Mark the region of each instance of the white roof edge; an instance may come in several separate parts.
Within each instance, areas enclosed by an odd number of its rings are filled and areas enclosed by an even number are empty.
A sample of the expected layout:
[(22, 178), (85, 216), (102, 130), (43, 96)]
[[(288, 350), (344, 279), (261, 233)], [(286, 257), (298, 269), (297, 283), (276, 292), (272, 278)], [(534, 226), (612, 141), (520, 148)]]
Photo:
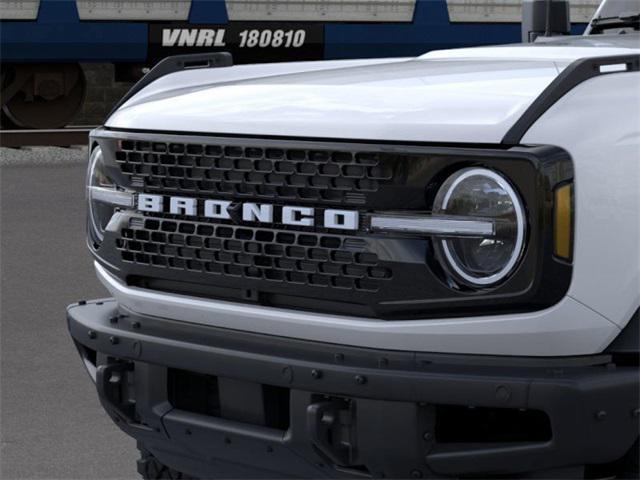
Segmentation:
[(636, 52), (640, 52), (640, 48), (636, 49), (617, 47), (567, 46), (531, 45), (513, 44), (515, 45), (479, 47), (431, 51), (417, 58), (424, 60), (458, 60), (462, 59), (473, 60), (525, 60), (533, 61), (537, 60), (564, 61), (569, 62), (581, 58), (620, 55)]

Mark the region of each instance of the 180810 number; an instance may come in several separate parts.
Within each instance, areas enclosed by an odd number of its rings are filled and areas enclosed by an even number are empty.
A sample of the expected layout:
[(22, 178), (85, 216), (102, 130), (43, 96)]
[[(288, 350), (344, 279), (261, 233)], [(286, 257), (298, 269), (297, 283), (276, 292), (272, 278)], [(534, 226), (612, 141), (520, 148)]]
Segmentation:
[(306, 38), (306, 30), (283, 30), (279, 29), (275, 30), (263, 29), (265, 30), (252, 29), (250, 30), (244, 30), (239, 33), (240, 42), (238, 47), (243, 48), (298, 48), (304, 45)]

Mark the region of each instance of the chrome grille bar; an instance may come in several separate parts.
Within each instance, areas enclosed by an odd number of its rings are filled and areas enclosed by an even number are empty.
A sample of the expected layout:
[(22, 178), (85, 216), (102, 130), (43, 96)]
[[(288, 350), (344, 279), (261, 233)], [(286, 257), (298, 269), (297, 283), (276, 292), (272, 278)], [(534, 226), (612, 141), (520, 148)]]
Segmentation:
[(428, 215), (375, 214), (370, 217), (371, 225), (371, 231), (428, 235), (460, 237), (495, 237), (496, 227), (495, 222), (490, 219)]

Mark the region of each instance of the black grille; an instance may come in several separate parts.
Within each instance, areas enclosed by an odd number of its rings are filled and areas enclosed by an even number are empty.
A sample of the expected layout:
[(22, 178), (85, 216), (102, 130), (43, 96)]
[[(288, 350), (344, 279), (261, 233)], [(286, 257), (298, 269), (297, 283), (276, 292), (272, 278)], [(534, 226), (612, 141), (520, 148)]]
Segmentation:
[(282, 201), (291, 200), (320, 201), (330, 203), (364, 204), (367, 193), (377, 192), (382, 182), (387, 182), (393, 177), (393, 169), (382, 162), (380, 154), (375, 153), (317, 149), (266, 148), (251, 146), (217, 145), (154, 142), (126, 140), (121, 142), (115, 156), (122, 172), (134, 184), (144, 186), (147, 191), (156, 192), (202, 194), (236, 198), (253, 197)]
[[(94, 253), (111, 272), (132, 287), (275, 307), (390, 319), (423, 318), (538, 310), (552, 305), (564, 297), (571, 278), (571, 266), (555, 260), (547, 247), (552, 244), (553, 206), (549, 200), (556, 185), (573, 180), (571, 157), (554, 147), (519, 147), (514, 149), (462, 146), (451, 147), (431, 145), (288, 138), (266, 138), (159, 132), (123, 132), (103, 130), (91, 137), (102, 149), (110, 177), (120, 186), (134, 192), (161, 195), (165, 199), (162, 212), (122, 212)], [(369, 232), (368, 215), (374, 212), (428, 212), (443, 181), (455, 170), (479, 165), (499, 172), (514, 183), (528, 208), (529, 238), (521, 264), (511, 278), (491, 289), (471, 292), (451, 282), (433, 248), (433, 238)], [(195, 198), (199, 207), (208, 199), (230, 200), (234, 214), (241, 203), (256, 202), (274, 205), (273, 223), (247, 222), (235, 217), (228, 220), (206, 218), (201, 208), (194, 216), (171, 214), (166, 201), (171, 195)], [(350, 231), (325, 227), (322, 221), (326, 208), (359, 211), (360, 228)], [(283, 206), (312, 206), (315, 214), (314, 226), (284, 225), (278, 215)]]
[(377, 254), (365, 250), (358, 240), (334, 235), (288, 231), (281, 231), (225, 225), (153, 218), (146, 218), (138, 224), (122, 229), (120, 238), (115, 241), (123, 262), (202, 273), (314, 286), (357, 290), (367, 292), (377, 292), (382, 282), (391, 278), (391, 269), (381, 266)]

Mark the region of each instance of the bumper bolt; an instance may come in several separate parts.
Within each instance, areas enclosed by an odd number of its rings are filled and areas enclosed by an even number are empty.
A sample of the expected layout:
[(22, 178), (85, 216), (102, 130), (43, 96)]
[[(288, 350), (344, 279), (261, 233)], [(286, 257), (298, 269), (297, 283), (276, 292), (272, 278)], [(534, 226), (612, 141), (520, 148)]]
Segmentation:
[(385, 368), (387, 367), (389, 362), (388, 359), (383, 357), (384, 358), (380, 358), (378, 362), (378, 366), (381, 368)]
[(137, 341), (134, 341), (132, 344), (132, 348), (133, 352), (136, 357), (140, 357), (141, 353), (141, 343)]
[(358, 385), (364, 385), (367, 381), (366, 377), (362, 375), (356, 375), (355, 380)]
[(113, 345), (117, 345), (119, 342), (119, 338), (114, 336), (111, 336), (109, 339), (110, 343)]
[(412, 470), (410, 474), (411, 477), (414, 478), (422, 478), (422, 472), (418, 470)]
[(311, 374), (312, 378), (317, 379), (323, 378), (322, 377), (322, 372), (321, 370), (313, 369), (311, 372)]
[(184, 432), (186, 436), (187, 434), (188, 436), (192, 434), (192, 431), (191, 430), (187, 428), (187, 430), (186, 428)]
[(334, 360), (339, 363), (344, 361), (345, 357), (344, 354), (340, 353), (336, 353), (334, 356)]
[(507, 402), (510, 400), (511, 396), (511, 392), (508, 386), (503, 385), (499, 385), (496, 389), (495, 393), (496, 397), (496, 399), (502, 402)]
[(136, 321), (133, 321), (131, 325), (133, 329), (140, 329), (141, 325), (140, 322)]
[(428, 442), (432, 440), (432, 434), (429, 432), (425, 432), (423, 435), (423, 439)]
[(97, 333), (95, 331), (91, 330), (89, 331), (88, 332), (88, 336), (90, 339), (94, 339), (97, 338)]
[(607, 412), (603, 410), (599, 411), (595, 414), (595, 416), (596, 420), (601, 421), (605, 420), (607, 416)]
[(291, 383), (293, 379), (293, 371), (290, 366), (286, 366), (282, 368), (281, 373), (283, 379), (289, 383)]

